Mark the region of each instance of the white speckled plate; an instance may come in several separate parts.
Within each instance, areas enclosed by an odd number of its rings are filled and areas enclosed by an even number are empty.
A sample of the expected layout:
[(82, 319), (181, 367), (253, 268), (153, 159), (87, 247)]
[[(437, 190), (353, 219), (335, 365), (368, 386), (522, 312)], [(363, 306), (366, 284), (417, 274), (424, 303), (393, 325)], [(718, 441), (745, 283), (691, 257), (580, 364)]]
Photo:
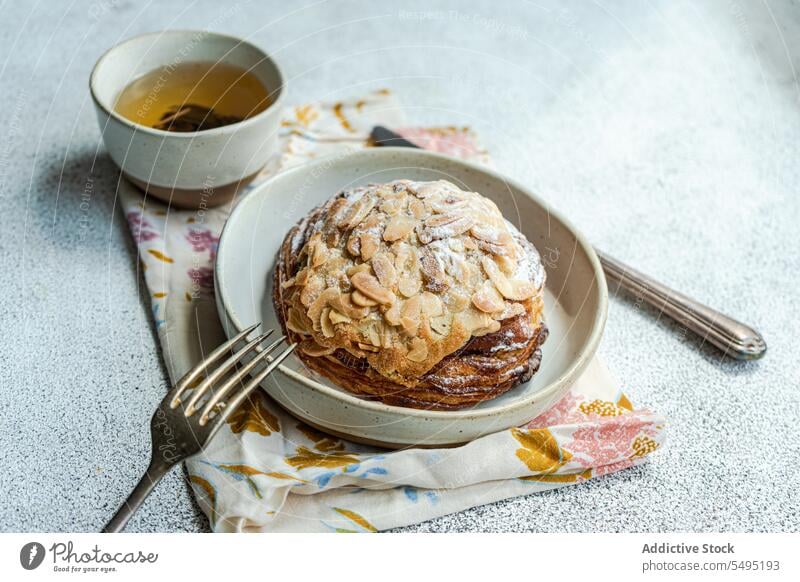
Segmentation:
[(457, 411), (430, 411), (391, 406), (355, 397), (306, 369), (298, 359), (293, 357), (264, 383), (263, 388), (289, 412), (326, 431), (358, 441), (397, 447), (410, 445), (441, 446), (461, 443), (529, 421), (561, 397), (595, 354), (607, 315), (607, 289), (601, 266), (590, 245), (564, 219), (524, 187), (489, 170), (463, 161), (424, 151), (399, 148), (375, 148), (322, 159), (279, 174), (250, 193), (236, 207), (223, 230), (216, 265), (216, 297), (220, 317), (229, 337), (256, 321), (263, 321), (263, 327), (280, 329), (271, 301), (272, 272), (277, 251), (289, 229), (313, 208), (346, 187), (405, 178), (415, 180), (445, 179), (491, 198), (510, 221), (539, 249), (546, 267), (545, 321), (551, 333), (543, 348), (542, 366), (530, 381), (473, 408)]

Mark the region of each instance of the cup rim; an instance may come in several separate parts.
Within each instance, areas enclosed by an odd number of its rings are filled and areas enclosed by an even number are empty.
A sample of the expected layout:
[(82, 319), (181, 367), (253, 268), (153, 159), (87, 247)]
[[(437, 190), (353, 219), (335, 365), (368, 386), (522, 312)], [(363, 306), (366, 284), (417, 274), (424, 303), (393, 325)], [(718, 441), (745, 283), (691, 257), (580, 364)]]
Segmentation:
[[(132, 129), (157, 136), (181, 139), (195, 139), (198, 135), (210, 136), (228, 133), (234, 128), (238, 129), (258, 122), (260, 118), (265, 117), (282, 103), (285, 93), (285, 77), (278, 63), (271, 56), (258, 46), (246, 40), (236, 36), (210, 31), (191, 29), (170, 29), (144, 33), (131, 37), (120, 42), (107, 49), (97, 60), (90, 75), (89, 82), (90, 95), (96, 106), (100, 108), (106, 114)], [(220, 127), (200, 131), (184, 132), (172, 132), (158, 129), (134, 122), (121, 115), (105, 104), (98, 96), (95, 90), (96, 81), (100, 65), (115, 51), (132, 42), (151, 36), (162, 36), (176, 34), (201, 34), (235, 41), (239, 44), (248, 46), (263, 55), (263, 60), (269, 61), (276, 71), (280, 83), (277, 90), (277, 96), (264, 110), (251, 117), (235, 123)]]

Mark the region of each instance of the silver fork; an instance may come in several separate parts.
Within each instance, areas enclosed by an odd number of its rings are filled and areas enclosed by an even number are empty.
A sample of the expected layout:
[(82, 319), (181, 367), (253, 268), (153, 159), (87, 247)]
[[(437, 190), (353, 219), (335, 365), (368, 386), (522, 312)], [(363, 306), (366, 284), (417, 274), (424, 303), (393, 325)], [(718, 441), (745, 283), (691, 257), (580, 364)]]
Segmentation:
[[(202, 450), (234, 411), (246, 400), (249, 395), (295, 348), (296, 344), (290, 345), (247, 382), (245, 378), (267, 359), (286, 338), (282, 336), (258, 352), (260, 346), (274, 331), (269, 331), (251, 340), (246, 339), (260, 324), (254, 324), (220, 346), (176, 383), (159, 405), (151, 420), (152, 455), (150, 463), (145, 473), (128, 498), (102, 532), (119, 532), (157, 484), (175, 465)], [(236, 364), (243, 364), (238, 370), (226, 376)], [(214, 368), (211, 366), (226, 355), (230, 355)], [(233, 350), (241, 342), (246, 343), (239, 350)], [(245, 363), (243, 358), (255, 356)], [(201, 409), (199, 416), (194, 413)]]

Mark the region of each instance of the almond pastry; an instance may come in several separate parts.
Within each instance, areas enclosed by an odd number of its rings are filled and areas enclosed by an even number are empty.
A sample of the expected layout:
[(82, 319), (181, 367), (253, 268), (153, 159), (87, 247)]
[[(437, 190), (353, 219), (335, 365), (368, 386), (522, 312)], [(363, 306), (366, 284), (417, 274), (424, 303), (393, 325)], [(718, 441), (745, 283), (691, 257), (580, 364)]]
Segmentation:
[(394, 405), (443, 410), (465, 408), (494, 397), (530, 379), (538, 368), (547, 331), (542, 318), (545, 274), (538, 252), (516, 228), (504, 219), (496, 205), (477, 193), (464, 191), (448, 181), (418, 182), (399, 180), (385, 184), (373, 184), (344, 191), (313, 211), (289, 232), (280, 250), (274, 276), (274, 303), (285, 334), (301, 345), (298, 354), (307, 367), (357, 395)]

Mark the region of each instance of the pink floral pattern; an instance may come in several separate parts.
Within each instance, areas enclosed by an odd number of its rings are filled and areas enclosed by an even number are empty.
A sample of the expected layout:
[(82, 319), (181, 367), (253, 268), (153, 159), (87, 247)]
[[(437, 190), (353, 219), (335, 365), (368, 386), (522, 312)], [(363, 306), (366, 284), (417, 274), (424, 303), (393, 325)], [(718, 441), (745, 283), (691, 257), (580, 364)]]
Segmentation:
[(584, 467), (597, 467), (617, 464), (635, 458), (636, 452), (633, 445), (637, 437), (644, 436), (654, 440), (657, 434), (653, 429), (650, 415), (636, 412), (612, 417), (603, 417), (591, 422), (585, 422), (576, 430), (572, 434), (571, 440), (565, 442), (561, 445), (573, 454), (573, 461)]
[(219, 241), (219, 237), (207, 229), (189, 228), (185, 236), (186, 240), (191, 246), (194, 252), (209, 252), (209, 260), (213, 262), (216, 257)]
[(548, 428), (561, 436), (559, 446), (570, 455), (570, 464), (573, 469), (583, 468), (592, 469), (594, 477), (630, 467), (660, 446), (661, 430), (655, 426), (653, 413), (645, 409), (630, 411), (614, 402), (602, 400), (587, 401), (584, 396), (571, 391), (548, 410), (523, 427), (529, 429)]
[(133, 238), (137, 244), (155, 239), (159, 237), (158, 233), (152, 225), (143, 215), (142, 211), (130, 211), (126, 216)]
[(571, 391), (549, 409), (528, 423), (523, 427), (531, 429), (546, 427), (556, 425), (568, 424), (581, 421), (585, 418), (579, 411), (578, 406), (583, 399), (583, 397)]

